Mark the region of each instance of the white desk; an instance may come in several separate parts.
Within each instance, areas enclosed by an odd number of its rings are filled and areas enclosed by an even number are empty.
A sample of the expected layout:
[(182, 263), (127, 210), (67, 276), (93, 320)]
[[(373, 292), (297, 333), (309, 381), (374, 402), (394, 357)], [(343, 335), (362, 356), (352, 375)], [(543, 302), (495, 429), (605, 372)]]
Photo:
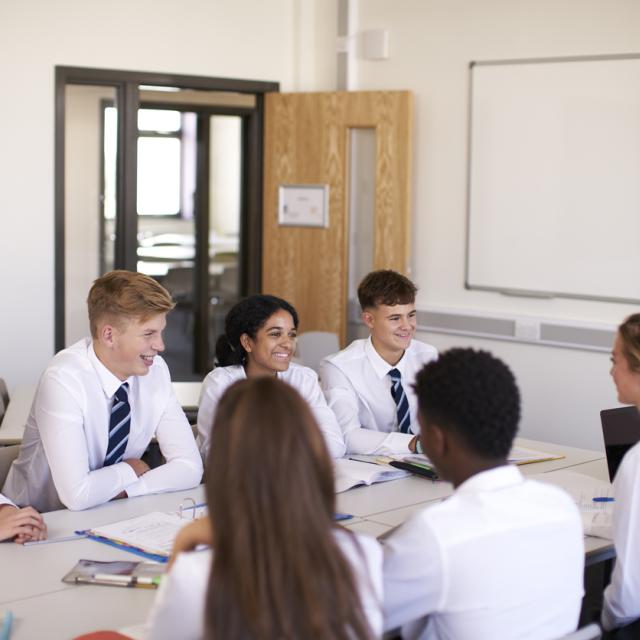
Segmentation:
[(199, 400), (202, 382), (173, 382), (172, 386), (178, 400), (183, 410), (197, 410), (199, 404)]
[[(3, 603), (67, 589), (87, 588), (62, 583), (61, 579), (75, 564), (80, 558), (101, 560), (136, 559), (134, 555), (91, 540), (78, 538), (79, 540), (26, 546), (16, 545), (12, 543), (0, 543), (0, 608), (5, 608)], [(176, 511), (184, 498), (191, 497), (199, 503), (204, 501), (204, 486), (190, 490), (145, 496), (115, 501), (85, 511), (73, 512), (66, 510), (54, 511), (44, 515), (50, 539), (72, 535), (76, 531), (115, 522), (154, 511)], [(110, 593), (111, 587), (103, 587)]]
[[(0, 544), (0, 609), (12, 609), (16, 619), (12, 640), (24, 640), (45, 637), (55, 640), (102, 628), (116, 629), (141, 623), (147, 618), (155, 592), (151, 591), (110, 587), (65, 585), (60, 579), (81, 558), (102, 560), (135, 559), (132, 554), (86, 539), (24, 547), (10, 543)], [(450, 485), (418, 477), (407, 478), (353, 489), (337, 495), (337, 510), (353, 514), (357, 517), (344, 523), (349, 529), (375, 536), (381, 536), (403, 522), (415, 511), (437, 502), (451, 492)], [(148, 496), (112, 502), (84, 512), (56, 511), (44, 515), (52, 538), (68, 535), (74, 530), (87, 528), (132, 517), (153, 511), (175, 511), (186, 496), (203, 502), (204, 490), (202, 486), (192, 490)], [(540, 450), (566, 453), (563, 467), (599, 478), (607, 467), (601, 453), (537, 443)], [(612, 556), (611, 544), (608, 540), (586, 537), (584, 543), (588, 561), (605, 559)], [(544, 473), (547, 463), (535, 463), (520, 468), (528, 473)], [(546, 471), (553, 478), (553, 470)]]
[(37, 385), (36, 384), (18, 386), (10, 397), (9, 403), (0, 427), (0, 445), (4, 445), (21, 444), (25, 426), (27, 420)]
[[(37, 385), (19, 385), (11, 396), (7, 410), (0, 426), (0, 446), (18, 444), (22, 442), (25, 425), (27, 420)], [(179, 402), (185, 411), (196, 411), (199, 404), (199, 398), (202, 382), (173, 382), (172, 385)]]

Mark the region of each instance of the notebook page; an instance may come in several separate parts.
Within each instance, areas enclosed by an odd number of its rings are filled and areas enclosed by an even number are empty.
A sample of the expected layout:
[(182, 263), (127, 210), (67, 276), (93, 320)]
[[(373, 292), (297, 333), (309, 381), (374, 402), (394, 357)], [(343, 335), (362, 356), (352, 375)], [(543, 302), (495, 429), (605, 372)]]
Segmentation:
[(155, 554), (166, 556), (170, 555), (175, 538), (179, 530), (191, 521), (190, 519), (181, 519), (175, 514), (153, 512), (146, 515), (99, 527), (91, 530), (92, 534), (99, 536)]

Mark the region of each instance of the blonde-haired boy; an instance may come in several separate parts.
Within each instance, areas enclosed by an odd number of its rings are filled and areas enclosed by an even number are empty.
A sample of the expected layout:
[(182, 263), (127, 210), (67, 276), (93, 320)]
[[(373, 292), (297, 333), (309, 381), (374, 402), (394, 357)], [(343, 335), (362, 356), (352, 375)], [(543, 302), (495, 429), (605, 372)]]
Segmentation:
[[(166, 315), (174, 306), (168, 292), (153, 279), (143, 274), (118, 270), (106, 274), (94, 282), (87, 300), (92, 337), (80, 341), (57, 354), (42, 375), (27, 422), (19, 456), (10, 470), (2, 493), (19, 505), (32, 505), (42, 512), (66, 507), (73, 510), (86, 509), (116, 498), (190, 488), (198, 484), (202, 475), (202, 463), (190, 427), (173, 391), (167, 366), (158, 354), (164, 350), (162, 334), (166, 324)], [(166, 463), (151, 470), (141, 457), (155, 434)]]

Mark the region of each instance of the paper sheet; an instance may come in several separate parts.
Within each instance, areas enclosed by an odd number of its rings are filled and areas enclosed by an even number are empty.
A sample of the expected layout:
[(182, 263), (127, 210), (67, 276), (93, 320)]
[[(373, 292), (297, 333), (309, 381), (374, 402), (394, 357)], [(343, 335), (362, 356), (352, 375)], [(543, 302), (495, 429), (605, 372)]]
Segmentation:
[(612, 516), (615, 502), (611, 501), (605, 502), (594, 502), (593, 498), (598, 497), (614, 498), (613, 488), (611, 484), (586, 475), (566, 470), (560, 470), (552, 473), (529, 475), (528, 479), (533, 479), (560, 487), (566, 491), (572, 498), (580, 511), (585, 534), (612, 540)]

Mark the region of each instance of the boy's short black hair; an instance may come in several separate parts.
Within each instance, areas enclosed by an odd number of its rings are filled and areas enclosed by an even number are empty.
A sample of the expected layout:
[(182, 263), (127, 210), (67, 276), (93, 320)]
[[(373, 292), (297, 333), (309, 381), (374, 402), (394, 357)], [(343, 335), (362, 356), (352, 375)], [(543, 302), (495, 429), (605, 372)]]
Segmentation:
[(438, 360), (429, 363), (418, 373), (414, 387), (417, 394), (420, 414), (426, 423), (436, 423), (441, 427), (455, 432), (475, 454), (489, 459), (506, 458), (510, 450), (517, 431), (520, 415), (520, 395), (514, 375), (506, 364), (488, 352), (466, 348), (453, 348), (441, 354)]
[(360, 304), (362, 310), (380, 305), (394, 306), (400, 304), (410, 304), (414, 302), (417, 288), (406, 276), (392, 270), (378, 270), (369, 273), (361, 282), (357, 291)]

